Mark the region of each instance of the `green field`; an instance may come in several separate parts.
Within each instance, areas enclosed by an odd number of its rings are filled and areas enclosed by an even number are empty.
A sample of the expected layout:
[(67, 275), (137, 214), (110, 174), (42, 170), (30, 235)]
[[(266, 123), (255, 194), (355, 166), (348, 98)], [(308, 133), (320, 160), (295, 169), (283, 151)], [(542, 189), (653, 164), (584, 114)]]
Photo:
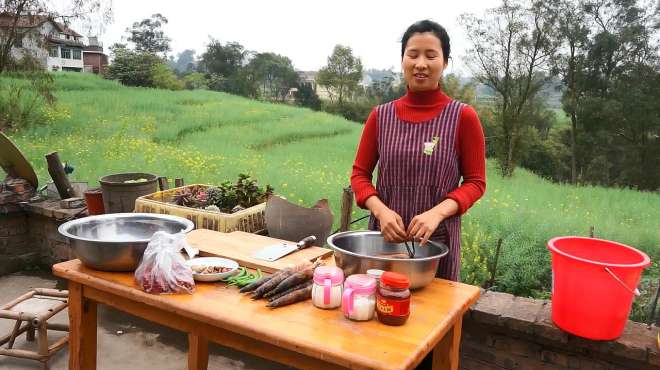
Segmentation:
[[(99, 176), (116, 172), (143, 171), (174, 178), (183, 177), (187, 183), (217, 184), (228, 179), (234, 180), (239, 173), (250, 173), (263, 184), (269, 184), (290, 200), (310, 207), (319, 198), (328, 198), (337, 220), (342, 188), (348, 185), (350, 172), (362, 126), (339, 117), (290, 106), (264, 103), (217, 92), (199, 91), (174, 92), (140, 88), (129, 88), (88, 75), (72, 74), (55, 74), (58, 107), (48, 112), (48, 123), (10, 134), (34, 165), (43, 184), (48, 178), (44, 157), (47, 152), (57, 150), (62, 160), (70, 162), (76, 168), (71, 177), (97, 185)], [(483, 281), (486, 263), (492, 261), (497, 239), (502, 238), (502, 254), (499, 262), (496, 289), (523, 295), (547, 297), (550, 284), (550, 257), (545, 244), (551, 237), (565, 235), (587, 235), (591, 226), (595, 227), (596, 236), (632, 245), (648, 253), (655, 262), (646, 272), (642, 286), (644, 297), (636, 307), (635, 318), (642, 319), (641, 311), (660, 275), (660, 194), (626, 190), (553, 184), (519, 168), (512, 179), (503, 179), (497, 175), (493, 163), (489, 162), (487, 194), (464, 218), (464, 279), (470, 282)], [(356, 218), (366, 213), (358, 208), (352, 215)]]

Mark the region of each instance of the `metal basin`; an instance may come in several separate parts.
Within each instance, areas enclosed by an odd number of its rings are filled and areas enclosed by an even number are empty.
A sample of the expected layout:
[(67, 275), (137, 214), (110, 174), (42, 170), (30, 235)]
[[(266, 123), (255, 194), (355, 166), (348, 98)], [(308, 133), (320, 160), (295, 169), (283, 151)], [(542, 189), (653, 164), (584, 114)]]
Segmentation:
[(57, 230), (70, 240), (73, 250), (79, 259), (87, 266), (96, 269), (106, 271), (131, 271), (136, 269), (151, 237), (157, 231), (164, 231), (170, 233), (176, 233), (182, 231), (186, 233), (192, 230), (194, 226), (192, 222), (184, 218), (168, 215), (141, 213), (116, 213), (87, 217), (67, 222), (61, 225)]
[(429, 241), (425, 246), (416, 245), (414, 258), (390, 258), (382, 255), (398, 253), (407, 254), (404, 243), (386, 243), (379, 231), (348, 231), (329, 236), (327, 242), (334, 250), (335, 264), (343, 270), (346, 276), (359, 273), (365, 273), (369, 269), (378, 269), (400, 273), (409, 277), (412, 289), (422, 288), (433, 280), (441, 258), (448, 254), (448, 247), (441, 243)]

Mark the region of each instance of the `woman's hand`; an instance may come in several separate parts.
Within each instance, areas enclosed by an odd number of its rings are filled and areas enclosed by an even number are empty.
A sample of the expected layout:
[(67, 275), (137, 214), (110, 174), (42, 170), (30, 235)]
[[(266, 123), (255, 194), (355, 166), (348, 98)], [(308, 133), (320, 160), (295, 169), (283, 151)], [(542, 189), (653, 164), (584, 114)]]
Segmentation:
[(381, 232), (386, 242), (395, 243), (400, 243), (407, 240), (407, 236), (403, 222), (403, 221), (399, 214), (388, 208), (386, 206), (378, 212), (373, 214), (379, 221)]
[(407, 232), (409, 238), (417, 241), (421, 240), (420, 245), (425, 245), (429, 238), (435, 231), (439, 225), (444, 219), (434, 208), (425, 212), (414, 217), (410, 223)]
[(407, 233), (408, 238), (415, 240), (421, 240), (420, 245), (425, 245), (430, 237), (435, 231), (443, 220), (457, 213), (458, 209), (458, 203), (451, 199), (445, 199), (445, 200), (433, 208), (425, 212), (414, 217), (408, 226)]
[(370, 196), (365, 202), (366, 207), (370, 210), (376, 219), (378, 219), (383, 237), (384, 237), (385, 241), (393, 243), (400, 243), (407, 240), (407, 236), (403, 222), (403, 221), (399, 214), (389, 208), (376, 196)]

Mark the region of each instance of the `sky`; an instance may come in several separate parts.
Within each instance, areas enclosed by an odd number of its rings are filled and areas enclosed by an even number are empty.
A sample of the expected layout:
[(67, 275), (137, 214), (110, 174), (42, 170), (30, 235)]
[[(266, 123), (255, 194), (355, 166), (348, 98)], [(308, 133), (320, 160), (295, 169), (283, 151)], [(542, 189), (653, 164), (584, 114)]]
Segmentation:
[[(365, 69), (389, 69), (400, 70), (400, 39), (406, 28), (417, 20), (430, 19), (442, 24), (450, 34), (453, 59), (446, 73), (470, 74), (460, 57), (466, 53), (468, 46), (464, 31), (458, 23), (459, 14), (467, 13), (482, 14), (485, 9), (497, 6), (501, 0), (485, 0), (435, 1), (419, 0), (411, 2), (400, 0), (395, 2), (364, 0), (302, 1), (283, 0), (271, 1), (218, 1), (194, 0), (188, 1), (112, 0), (114, 22), (106, 25), (99, 37), (106, 47), (127, 37), (125, 30), (135, 22), (160, 12), (170, 21), (164, 28), (166, 35), (171, 38), (172, 55), (187, 49), (193, 49), (200, 55), (211, 37), (223, 42), (237, 41), (247, 49), (259, 52), (272, 52), (289, 57), (297, 70), (317, 70), (326, 65), (327, 59), (336, 44), (350, 46), (356, 56), (360, 57)], [(77, 31), (86, 36), (91, 35), (87, 27), (78, 24)], [(100, 32), (96, 28), (92, 34)]]

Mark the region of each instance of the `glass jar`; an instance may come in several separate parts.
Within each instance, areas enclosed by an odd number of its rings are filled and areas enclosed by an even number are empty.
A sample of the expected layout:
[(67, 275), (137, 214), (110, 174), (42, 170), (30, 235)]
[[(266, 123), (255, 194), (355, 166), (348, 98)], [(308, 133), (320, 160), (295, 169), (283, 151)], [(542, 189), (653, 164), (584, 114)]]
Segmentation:
[(326, 309), (331, 309), (339, 307), (341, 305), (342, 299), (344, 275), (342, 270), (338, 267), (332, 266), (319, 266), (314, 271), (312, 293), (312, 301), (315, 307)]
[(357, 321), (367, 321), (373, 318), (375, 310), (375, 299), (376, 284), (375, 279), (365, 274), (356, 274), (348, 277), (344, 284), (344, 290), (342, 302), (342, 310), (346, 318)]
[(370, 269), (366, 271), (366, 274), (374, 278), (376, 281), (377, 286), (378, 286), (380, 279), (382, 275), (385, 271), (378, 269)]
[(398, 273), (390, 272), (386, 272), (382, 274), (377, 292), (377, 298), (376, 309), (378, 320), (387, 325), (392, 325), (396, 326), (405, 324), (410, 314), (410, 302), (411, 294), (409, 288), (409, 280), (407, 276)]

